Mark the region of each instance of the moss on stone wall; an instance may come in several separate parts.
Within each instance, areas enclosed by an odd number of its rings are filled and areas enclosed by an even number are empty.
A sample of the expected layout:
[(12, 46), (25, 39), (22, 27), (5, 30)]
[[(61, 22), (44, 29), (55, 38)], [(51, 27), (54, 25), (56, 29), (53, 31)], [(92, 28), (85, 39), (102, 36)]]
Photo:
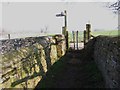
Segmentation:
[[(48, 37), (50, 36), (42, 37), (33, 37), (22, 39), (18, 39), (6, 40), (2, 41), (2, 51), (1, 49), (2, 60), (1, 65), (2, 63), (2, 70), (1, 75), (2, 73), (1, 79), (2, 77), (2, 82), (0, 86), (4, 87), (5, 88), (34, 88), (41, 79), (49, 69), (53, 63), (54, 64), (58, 59), (58, 58), (65, 54), (65, 43), (64, 36), (60, 35), (57, 36), (59, 36), (58, 38), (62, 41), (58, 42), (55, 38), (56, 37)], [(62, 53), (57, 53), (60, 52)]]

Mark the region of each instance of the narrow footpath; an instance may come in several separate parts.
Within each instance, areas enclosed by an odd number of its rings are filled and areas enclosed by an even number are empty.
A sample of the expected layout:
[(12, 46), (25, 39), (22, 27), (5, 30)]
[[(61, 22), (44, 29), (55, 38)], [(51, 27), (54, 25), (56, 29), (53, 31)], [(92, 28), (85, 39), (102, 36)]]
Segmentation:
[(80, 51), (70, 51), (68, 52), (55, 63), (46, 74), (47, 75), (43, 78), (42, 79), (37, 85), (35, 89), (36, 90), (39, 88), (104, 88), (105, 85), (104, 84), (103, 78), (94, 61), (90, 56), (86, 56), (86, 55), (83, 50), (78, 50)]

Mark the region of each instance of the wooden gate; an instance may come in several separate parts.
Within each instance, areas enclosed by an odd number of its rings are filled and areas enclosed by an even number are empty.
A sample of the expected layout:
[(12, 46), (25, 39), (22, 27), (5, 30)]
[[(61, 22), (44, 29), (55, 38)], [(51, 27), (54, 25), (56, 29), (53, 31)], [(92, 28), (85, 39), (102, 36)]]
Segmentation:
[(74, 50), (78, 50), (82, 48), (83, 46), (83, 42), (81, 40), (81, 36), (79, 36), (83, 34), (79, 34), (82, 32), (78, 31), (72, 31), (72, 33), (70, 37), (71, 37), (70, 40), (70, 47)]

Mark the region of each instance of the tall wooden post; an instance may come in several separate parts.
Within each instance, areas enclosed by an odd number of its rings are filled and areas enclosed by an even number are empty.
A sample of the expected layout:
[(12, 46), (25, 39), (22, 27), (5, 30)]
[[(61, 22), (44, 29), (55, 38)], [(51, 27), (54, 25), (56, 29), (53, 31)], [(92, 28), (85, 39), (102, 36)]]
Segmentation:
[(72, 31), (73, 37), (74, 49), (75, 51), (75, 33), (76, 32)]
[(69, 49), (69, 45), (68, 36), (68, 31), (66, 31), (66, 49), (68, 50)]
[(69, 42), (68, 38), (69, 40), (68, 36), (67, 25), (67, 12), (68, 11), (64, 10), (64, 15), (65, 27), (65, 33), (66, 41), (66, 45), (67, 51), (69, 48)]
[(84, 43), (84, 47), (86, 43), (86, 30), (84, 30), (84, 39), (83, 37), (84, 41), (83, 39)]
[(76, 31), (76, 41), (77, 51), (78, 49), (78, 31)]
[(64, 14), (65, 14), (64, 18), (65, 22), (65, 27), (67, 27), (67, 12), (68, 11), (64, 10)]
[(91, 26), (90, 24), (86, 24), (86, 28), (87, 34), (87, 40), (89, 41), (91, 35), (90, 34), (91, 30), (90, 32)]

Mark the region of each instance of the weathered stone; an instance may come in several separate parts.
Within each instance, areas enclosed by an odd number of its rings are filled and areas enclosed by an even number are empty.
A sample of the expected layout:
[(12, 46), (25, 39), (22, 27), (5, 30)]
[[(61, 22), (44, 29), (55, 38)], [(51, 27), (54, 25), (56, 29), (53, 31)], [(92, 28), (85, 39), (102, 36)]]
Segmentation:
[(86, 47), (87, 53), (88, 51), (90, 56), (94, 55), (93, 56), (95, 61), (98, 66), (98, 67), (102, 73), (103, 76), (106, 82), (106, 87), (111, 88), (120, 88), (120, 51), (119, 49), (120, 45), (119, 47), (120, 43), (119, 45), (120, 41), (120, 37), (113, 37), (103, 36), (99, 36), (95, 38), (91, 41), (87, 43)]
[[(4, 40), (0, 41), (2, 42), (2, 47), (0, 50), (0, 51), (2, 55), (2, 62), (0, 62), (0, 63), (2, 66), (2, 72), (0, 72), (2, 80), (1, 84), (0, 85), (3, 88), (34, 88), (41, 79), (45, 74), (52, 64), (53, 65), (63, 54), (64, 56), (66, 48), (65, 41), (65, 37), (62, 35), (58, 35), (57, 42), (53, 35), (53, 37), (51, 36), (35, 37), (31, 37), (19, 39)], [(62, 52), (62, 54), (60, 53), (59, 55), (59, 52)]]

